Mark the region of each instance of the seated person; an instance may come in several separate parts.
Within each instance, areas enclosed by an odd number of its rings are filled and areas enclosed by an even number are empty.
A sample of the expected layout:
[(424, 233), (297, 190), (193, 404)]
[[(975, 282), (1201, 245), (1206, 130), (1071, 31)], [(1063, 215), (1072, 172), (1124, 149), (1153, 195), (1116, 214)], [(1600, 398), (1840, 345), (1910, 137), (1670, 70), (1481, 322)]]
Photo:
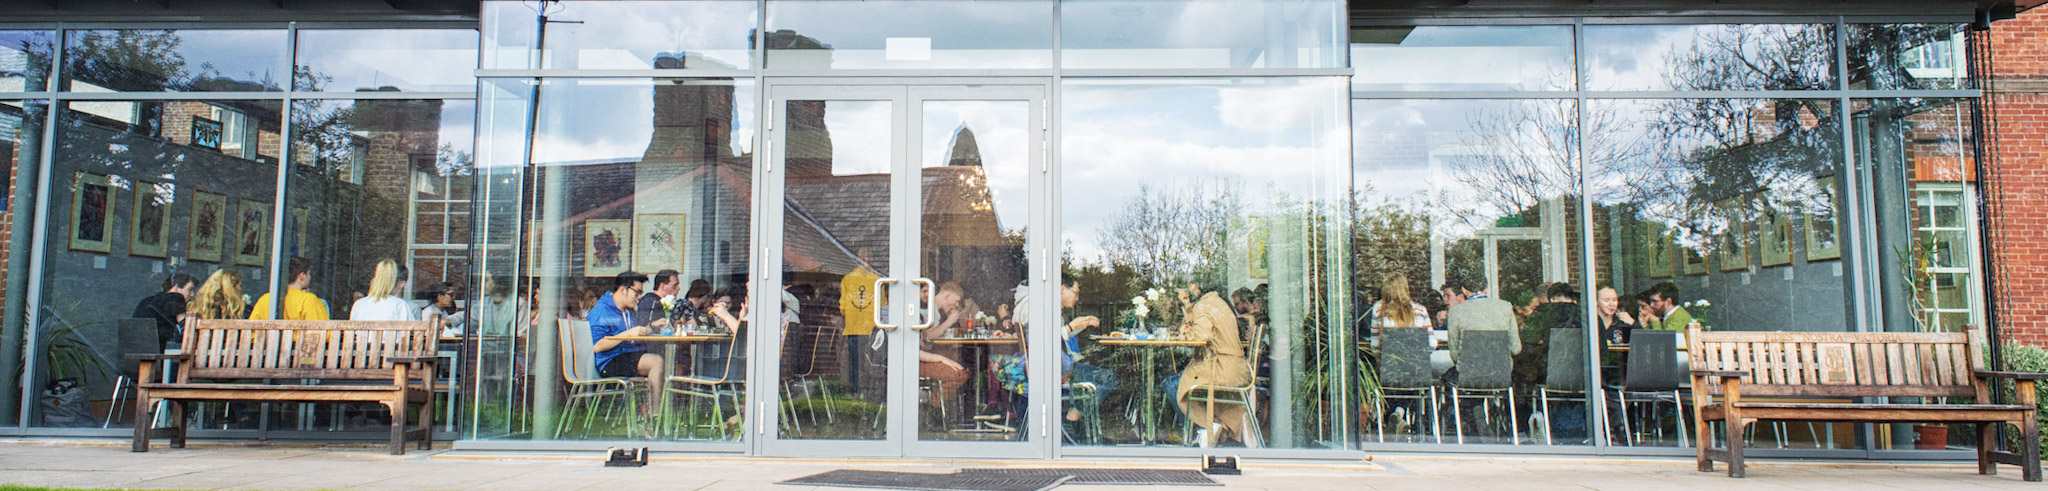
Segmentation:
[[(601, 378), (620, 378), (642, 376), (655, 381), (663, 380), (666, 365), (661, 355), (647, 352), (639, 343), (604, 339), (611, 336), (642, 336), (654, 334), (651, 328), (633, 325), (635, 317), (630, 306), (636, 305), (648, 279), (644, 274), (628, 271), (616, 276), (614, 289), (598, 298), (590, 308), (587, 315), (593, 343), (594, 363)], [(643, 401), (641, 410), (647, 414), (652, 414), (664, 383), (646, 384), (649, 393)]]
[[(1208, 404), (1192, 400), (1189, 396), (1195, 386), (1242, 386), (1251, 383), (1252, 374), (1236, 316), (1227, 302), (1216, 292), (1202, 293), (1197, 285), (1190, 285), (1178, 293), (1183, 305), (1187, 305), (1179, 333), (1180, 338), (1205, 343), (1198, 349), (1198, 356), (1180, 373), (1175, 395), (1178, 406), (1198, 428), (1197, 438), (1203, 448), (1214, 445), (1226, 435), (1250, 445), (1254, 443), (1245, 440), (1245, 425), (1249, 423), (1243, 405), (1216, 405), (1214, 414), (1210, 413)], [(1188, 302), (1189, 297), (1198, 298), (1192, 303)]]
[(947, 331), (962, 323), (964, 291), (957, 283), (948, 282), (941, 286), (933, 299), (939, 318), (943, 320), (933, 327), (921, 332), (918, 358), (920, 377), (937, 380), (945, 390), (956, 391), (969, 380), (969, 374), (963, 366), (953, 358), (934, 352), (935, 346), (934, 341), (946, 335)]

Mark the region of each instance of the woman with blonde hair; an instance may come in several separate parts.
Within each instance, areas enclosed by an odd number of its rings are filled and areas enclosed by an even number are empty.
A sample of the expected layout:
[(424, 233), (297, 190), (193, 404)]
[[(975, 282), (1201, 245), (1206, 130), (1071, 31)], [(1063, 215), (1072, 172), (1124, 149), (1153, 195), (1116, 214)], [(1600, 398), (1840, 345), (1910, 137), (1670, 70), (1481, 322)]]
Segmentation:
[(1403, 273), (1395, 272), (1384, 275), (1381, 291), (1382, 299), (1371, 307), (1372, 325), (1375, 329), (1391, 327), (1412, 327), (1430, 328), (1432, 324), (1427, 309), (1418, 303), (1412, 301), (1408, 279)]
[(411, 303), (400, 294), (406, 285), (407, 270), (389, 258), (377, 262), (366, 296), (355, 301), (350, 311), (350, 320), (365, 321), (403, 321), (420, 320)]
[(240, 319), (244, 317), (248, 302), (243, 293), (241, 276), (233, 270), (221, 269), (212, 273), (200, 288), (187, 309), (194, 317), (202, 319)]

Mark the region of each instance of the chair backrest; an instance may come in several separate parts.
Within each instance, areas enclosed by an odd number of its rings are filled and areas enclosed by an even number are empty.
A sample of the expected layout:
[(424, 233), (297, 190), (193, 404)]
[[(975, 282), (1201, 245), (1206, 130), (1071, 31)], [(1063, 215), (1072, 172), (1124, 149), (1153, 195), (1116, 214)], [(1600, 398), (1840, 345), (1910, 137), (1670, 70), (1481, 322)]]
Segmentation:
[(1676, 332), (1665, 330), (1637, 330), (1632, 334), (1626, 361), (1626, 372), (1622, 387), (1631, 391), (1668, 391), (1677, 389), (1683, 377), (1678, 371), (1676, 356)]
[[(1828, 397), (1860, 396), (1919, 397), (1980, 397), (1988, 394), (1988, 389), (1973, 372), (1985, 369), (1986, 343), (1982, 327), (1968, 326), (1964, 332), (1938, 333), (1704, 332), (1692, 329), (1687, 336), (1692, 364), (1698, 370), (1746, 371), (1741, 390), (1743, 395)], [(1720, 394), (1721, 386), (1711, 383), (1706, 389), (1711, 394)]]
[(1497, 389), (1510, 387), (1513, 363), (1511, 353), (1512, 337), (1519, 333), (1503, 330), (1470, 330), (1464, 332), (1460, 341), (1463, 345), (1459, 349), (1459, 359), (1454, 360), (1457, 370), (1456, 386), (1461, 388), (1478, 389)]
[(1552, 390), (1583, 391), (1587, 386), (1585, 329), (1581, 328), (1560, 328), (1551, 330), (1549, 334), (1545, 387)]
[(1249, 346), (1247, 362), (1249, 373), (1247, 386), (1257, 386), (1258, 368), (1267, 348), (1266, 333), (1266, 326), (1256, 322), (1247, 316), (1239, 316), (1239, 321), (1246, 324), (1247, 342)]
[[(180, 374), (180, 379), (263, 379), (390, 380), (395, 363), (389, 357), (421, 357), (434, 355), (437, 348), (435, 330), (423, 321), (306, 321), (284, 320), (204, 320), (187, 323), (181, 350), (191, 357)], [(416, 374), (423, 379), (433, 374)]]
[(1381, 329), (1379, 364), (1380, 386), (1392, 388), (1419, 388), (1433, 386), (1436, 382), (1429, 360), (1434, 347), (1431, 330), (1427, 328), (1409, 327)]
[(587, 382), (598, 379), (594, 359), (594, 344), (588, 321), (561, 318), (558, 322), (558, 329), (564, 378), (571, 383)]
[[(129, 318), (117, 320), (117, 341), (120, 353), (124, 355), (132, 354), (161, 354), (163, 350), (159, 340), (156, 320), (151, 318)], [(139, 370), (137, 361), (127, 359), (123, 356), (119, 363), (119, 373), (133, 378)]]

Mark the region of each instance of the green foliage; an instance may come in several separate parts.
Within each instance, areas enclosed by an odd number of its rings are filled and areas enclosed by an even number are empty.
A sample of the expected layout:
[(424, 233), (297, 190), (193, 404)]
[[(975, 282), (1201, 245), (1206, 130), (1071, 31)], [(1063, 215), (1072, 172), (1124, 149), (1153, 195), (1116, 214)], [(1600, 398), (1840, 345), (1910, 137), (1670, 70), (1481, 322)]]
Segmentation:
[[(2048, 349), (2014, 342), (2006, 342), (2003, 346), (2005, 369), (2009, 371), (2036, 373), (2048, 373)], [(1998, 381), (1995, 389), (2000, 391), (2006, 401), (2015, 400), (2013, 393), (2013, 383), (2009, 381)], [(2037, 404), (2048, 404), (2048, 384), (2037, 384), (2036, 389)], [(2036, 413), (2037, 422), (2048, 428), (2048, 409)], [(2017, 448), (2018, 432), (2008, 432), (2008, 448)], [(2048, 450), (2048, 434), (2044, 434), (2042, 440), (2034, 443), (2042, 446), (2043, 450)]]

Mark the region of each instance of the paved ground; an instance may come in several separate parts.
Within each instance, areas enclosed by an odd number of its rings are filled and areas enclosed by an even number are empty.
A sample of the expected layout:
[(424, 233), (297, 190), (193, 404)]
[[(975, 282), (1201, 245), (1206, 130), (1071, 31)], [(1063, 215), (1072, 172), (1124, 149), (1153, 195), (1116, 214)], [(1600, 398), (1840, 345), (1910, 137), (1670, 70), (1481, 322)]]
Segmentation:
[[(615, 491), (716, 489), (760, 489), (801, 491), (805, 488), (773, 485), (779, 481), (834, 469), (862, 469), (944, 473), (963, 467), (1081, 467), (1192, 468), (1172, 461), (1102, 462), (936, 461), (657, 457), (647, 468), (602, 468), (593, 455), (548, 453), (413, 452), (398, 458), (364, 446), (208, 445), (198, 442), (185, 449), (158, 449), (144, 454), (129, 453), (125, 440), (0, 440), (0, 484), (54, 487), (184, 489), (585, 489)], [(1378, 456), (1371, 462), (1247, 462), (1245, 476), (1217, 476), (1229, 489), (1317, 490), (1322, 489), (1415, 490), (1511, 489), (1518, 491), (1609, 489), (1635, 491), (1672, 489), (1889, 490), (2047, 489), (2042, 484), (2020, 482), (2017, 469), (2007, 467), (1997, 476), (1977, 476), (1973, 464), (1752, 462), (1748, 480), (1731, 480), (1724, 475), (1693, 472), (1690, 460), (1491, 457), (1399, 454)], [(1068, 486), (1067, 490), (1112, 491), (1111, 486)], [(1136, 487), (1127, 489), (1154, 491), (1179, 488)]]

